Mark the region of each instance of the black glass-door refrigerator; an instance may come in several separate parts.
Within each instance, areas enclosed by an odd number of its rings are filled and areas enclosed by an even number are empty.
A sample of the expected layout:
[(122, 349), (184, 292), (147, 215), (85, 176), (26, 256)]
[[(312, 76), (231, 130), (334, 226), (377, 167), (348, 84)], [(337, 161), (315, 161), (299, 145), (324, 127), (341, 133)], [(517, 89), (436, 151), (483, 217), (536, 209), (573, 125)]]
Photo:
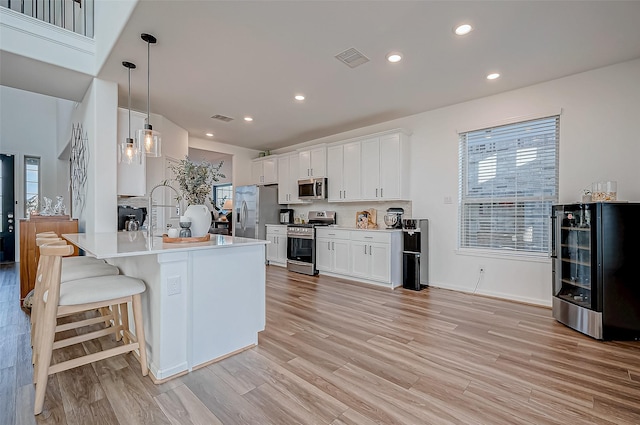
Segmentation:
[(553, 206), (551, 244), (553, 291), (552, 305), (554, 318), (565, 325), (598, 339), (640, 339), (640, 203), (596, 203), (557, 205)]

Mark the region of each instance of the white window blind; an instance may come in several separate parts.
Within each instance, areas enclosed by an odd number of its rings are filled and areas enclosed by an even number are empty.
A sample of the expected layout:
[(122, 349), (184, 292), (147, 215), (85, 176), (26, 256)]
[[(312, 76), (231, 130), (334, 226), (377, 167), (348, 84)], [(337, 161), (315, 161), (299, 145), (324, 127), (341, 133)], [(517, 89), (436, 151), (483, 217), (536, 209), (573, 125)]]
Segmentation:
[(459, 247), (511, 251), (536, 252), (547, 252), (549, 245), (549, 223), (552, 204), (558, 200), (558, 164), (559, 116), (545, 118), (463, 133), (459, 134), (459, 210), (460, 218)]

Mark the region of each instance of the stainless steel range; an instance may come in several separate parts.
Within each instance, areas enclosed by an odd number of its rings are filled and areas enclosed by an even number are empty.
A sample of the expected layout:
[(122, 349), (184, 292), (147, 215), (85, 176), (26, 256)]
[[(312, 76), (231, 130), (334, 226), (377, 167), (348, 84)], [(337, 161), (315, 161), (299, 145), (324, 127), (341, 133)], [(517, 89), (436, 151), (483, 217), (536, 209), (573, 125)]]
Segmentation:
[(336, 223), (336, 211), (310, 211), (308, 214), (308, 224), (290, 224), (287, 228), (287, 270), (314, 276), (317, 272), (315, 265), (316, 257), (316, 237), (315, 228), (319, 226), (327, 226)]

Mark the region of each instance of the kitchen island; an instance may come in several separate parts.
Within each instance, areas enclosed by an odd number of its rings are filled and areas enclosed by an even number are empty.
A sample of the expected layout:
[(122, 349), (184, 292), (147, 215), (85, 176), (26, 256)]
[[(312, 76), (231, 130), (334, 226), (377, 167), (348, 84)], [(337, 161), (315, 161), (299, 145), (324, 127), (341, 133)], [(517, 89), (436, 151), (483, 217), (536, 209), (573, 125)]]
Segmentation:
[(142, 295), (147, 353), (152, 380), (157, 383), (236, 353), (257, 344), (258, 334), (265, 326), (265, 246), (268, 241), (211, 234), (211, 241), (194, 243), (163, 243), (161, 237), (149, 238), (144, 231), (86, 234), (63, 234), (64, 238), (89, 254), (119, 267), (122, 274), (142, 279), (148, 288)]

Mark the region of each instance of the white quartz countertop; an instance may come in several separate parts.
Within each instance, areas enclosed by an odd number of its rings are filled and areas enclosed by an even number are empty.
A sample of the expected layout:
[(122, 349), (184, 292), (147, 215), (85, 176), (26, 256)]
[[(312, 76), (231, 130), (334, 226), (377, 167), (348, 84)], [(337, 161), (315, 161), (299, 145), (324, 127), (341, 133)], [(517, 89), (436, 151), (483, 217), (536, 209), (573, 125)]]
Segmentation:
[(385, 232), (389, 233), (396, 232), (400, 232), (403, 230), (401, 229), (387, 229), (385, 226), (372, 229), (361, 229), (353, 227), (343, 226), (327, 226), (321, 228), (332, 229), (341, 230), (356, 231), (360, 231), (381, 232)]
[(212, 234), (210, 240), (206, 242), (190, 243), (163, 243), (161, 236), (154, 236), (150, 244), (147, 233), (142, 231), (132, 232), (88, 233), (62, 234), (62, 236), (71, 243), (100, 259), (177, 252), (199, 250), (220, 249), (256, 245), (267, 245), (268, 241), (240, 237)]

